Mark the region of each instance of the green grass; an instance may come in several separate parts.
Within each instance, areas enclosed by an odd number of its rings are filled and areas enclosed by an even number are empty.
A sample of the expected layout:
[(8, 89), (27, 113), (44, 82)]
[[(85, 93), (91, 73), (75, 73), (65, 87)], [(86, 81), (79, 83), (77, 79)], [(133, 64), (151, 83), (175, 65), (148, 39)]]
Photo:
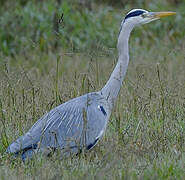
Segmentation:
[[(121, 9), (115, 8), (110, 12), (103, 14), (102, 9), (111, 9), (106, 4), (101, 4), (98, 9), (88, 10), (83, 12), (91, 22), (86, 33), (85, 40), (82, 36), (85, 20), (81, 22), (80, 15), (76, 17), (80, 20), (73, 19), (69, 22), (65, 19), (64, 37), (67, 41), (69, 36), (74, 33), (78, 43), (66, 44), (61, 44), (62, 38), (48, 35), (44, 36), (49, 39), (42, 49), (40, 41), (35, 40), (35, 48), (30, 40), (31, 33), (42, 30), (35, 25), (37, 19), (31, 20), (32, 26), (27, 28), (28, 20), (25, 20), (27, 29), (22, 29), (19, 33), (16, 22), (14, 30), (11, 26), (13, 22), (8, 25), (9, 31), (1, 30), (6, 34), (11, 33), (15, 39), (8, 42), (5, 51), (0, 51), (0, 175), (0, 179), (183, 179), (185, 175), (185, 121), (185, 75), (184, 46), (185, 48), (183, 25), (183, 6), (173, 7), (167, 2), (169, 8), (180, 13), (175, 17), (168, 18), (135, 29), (130, 40), (130, 64), (115, 108), (110, 119), (105, 135), (95, 148), (86, 154), (66, 159), (61, 159), (58, 151), (50, 157), (35, 156), (33, 160), (24, 163), (19, 159), (14, 159), (5, 153), (8, 144), (27, 131), (43, 114), (59, 104), (88, 92), (98, 90), (104, 85), (113, 69), (117, 60), (116, 41), (120, 20)], [(44, 17), (47, 21), (47, 28), (42, 31), (46, 34), (50, 28), (50, 15)], [(70, 29), (70, 22), (79, 24), (77, 33)], [(146, 5), (147, 9), (160, 10), (156, 3)], [(95, 24), (99, 17), (110, 19), (102, 24)], [(1, 22), (13, 16), (10, 11), (1, 18)], [(100, 42), (88, 40), (88, 33), (90, 38), (96, 37), (97, 32)], [(27, 3), (24, 8), (37, 7), (34, 3)], [(0, 41), (2, 45), (6, 36), (1, 34)], [(58, 38), (58, 49), (54, 48), (54, 42)], [(123, 9), (124, 13), (133, 6), (129, 5)], [(66, 8), (78, 8), (78, 6), (66, 5)], [(42, 14), (45, 8), (38, 7), (42, 10), (37, 12)], [(96, 25), (100, 28), (96, 32), (96, 27), (90, 28)], [(86, 41), (85, 50), (82, 44)], [(161, 10), (167, 10), (164, 6)], [(49, 6), (47, 2), (44, 7)], [(16, 13), (26, 13), (21, 11)]]

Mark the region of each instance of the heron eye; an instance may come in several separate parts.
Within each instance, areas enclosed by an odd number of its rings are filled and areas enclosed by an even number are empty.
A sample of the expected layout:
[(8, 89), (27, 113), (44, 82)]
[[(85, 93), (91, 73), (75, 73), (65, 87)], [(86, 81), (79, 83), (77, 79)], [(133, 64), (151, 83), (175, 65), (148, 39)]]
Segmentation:
[(148, 17), (147, 16), (147, 14), (143, 13), (141, 16), (144, 18)]

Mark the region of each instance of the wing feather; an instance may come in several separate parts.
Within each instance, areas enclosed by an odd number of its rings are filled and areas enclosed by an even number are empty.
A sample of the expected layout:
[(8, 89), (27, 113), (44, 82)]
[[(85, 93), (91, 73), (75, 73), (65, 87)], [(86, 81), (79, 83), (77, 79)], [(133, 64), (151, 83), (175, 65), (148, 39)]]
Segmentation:
[[(86, 146), (88, 150), (88, 147), (93, 147), (97, 142), (100, 137), (103, 133), (107, 124), (108, 116), (106, 116), (105, 111), (103, 114), (98, 108), (101, 101), (96, 99), (103, 99), (96, 95), (98, 94), (92, 96), (86, 95), (76, 98), (65, 103), (55, 108), (49, 112), (36, 122), (28, 132), (23, 136), (22, 136), (12, 143), (7, 150), (9, 152), (18, 152), (38, 143), (40, 144), (39, 148), (51, 147), (56, 148), (60, 148), (62, 149), (66, 147), (70, 147), (73, 149), (79, 145), (82, 147)], [(87, 116), (87, 125), (84, 126), (83, 113), (84, 108)], [(85, 128), (86, 128), (85, 133), (85, 137), (83, 134)], [(84, 142), (84, 137), (86, 138)]]

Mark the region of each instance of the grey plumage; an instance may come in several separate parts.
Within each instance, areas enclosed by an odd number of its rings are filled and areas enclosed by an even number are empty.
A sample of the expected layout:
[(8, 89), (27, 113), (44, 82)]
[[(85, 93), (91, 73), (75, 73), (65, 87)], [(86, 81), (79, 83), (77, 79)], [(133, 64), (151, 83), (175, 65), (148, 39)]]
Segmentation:
[(105, 86), (100, 91), (87, 94), (73, 99), (65, 103), (60, 105), (53, 109), (38, 120), (26, 134), (20, 137), (7, 148), (7, 153), (21, 154), (23, 160), (32, 157), (33, 153), (39, 152), (43, 152), (46, 150), (60, 149), (63, 155), (70, 153), (79, 153), (83, 148), (88, 150), (94, 147), (104, 133), (113, 107), (115, 103), (121, 87), (129, 62), (129, 50), (128, 43), (130, 34), (133, 28), (138, 25), (147, 23), (165, 16), (173, 15), (176, 13), (170, 12), (150, 12), (140, 9), (136, 9), (129, 12), (126, 17), (122, 22), (118, 39), (118, 61), (116, 66)]
[(26, 134), (20, 137), (8, 147), (7, 152), (16, 153), (22, 151), (22, 158), (31, 157), (33, 152), (42, 151), (48, 150), (46, 149), (59, 148), (70, 152), (79, 153), (83, 148), (89, 150), (95, 145), (102, 136), (105, 129), (111, 112), (106, 99), (102, 96), (100, 92), (94, 93), (89, 93), (85, 95), (78, 97), (56, 107), (39, 119)]

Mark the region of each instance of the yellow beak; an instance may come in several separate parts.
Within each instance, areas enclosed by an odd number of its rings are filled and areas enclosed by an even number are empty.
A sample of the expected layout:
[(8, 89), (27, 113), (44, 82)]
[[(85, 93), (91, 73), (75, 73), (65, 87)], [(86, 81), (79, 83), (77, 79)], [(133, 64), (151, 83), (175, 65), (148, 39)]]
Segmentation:
[(171, 16), (177, 14), (174, 12), (169, 12), (171, 11), (167, 12), (154, 12), (152, 13), (154, 17), (159, 18), (166, 17), (167, 16)]

